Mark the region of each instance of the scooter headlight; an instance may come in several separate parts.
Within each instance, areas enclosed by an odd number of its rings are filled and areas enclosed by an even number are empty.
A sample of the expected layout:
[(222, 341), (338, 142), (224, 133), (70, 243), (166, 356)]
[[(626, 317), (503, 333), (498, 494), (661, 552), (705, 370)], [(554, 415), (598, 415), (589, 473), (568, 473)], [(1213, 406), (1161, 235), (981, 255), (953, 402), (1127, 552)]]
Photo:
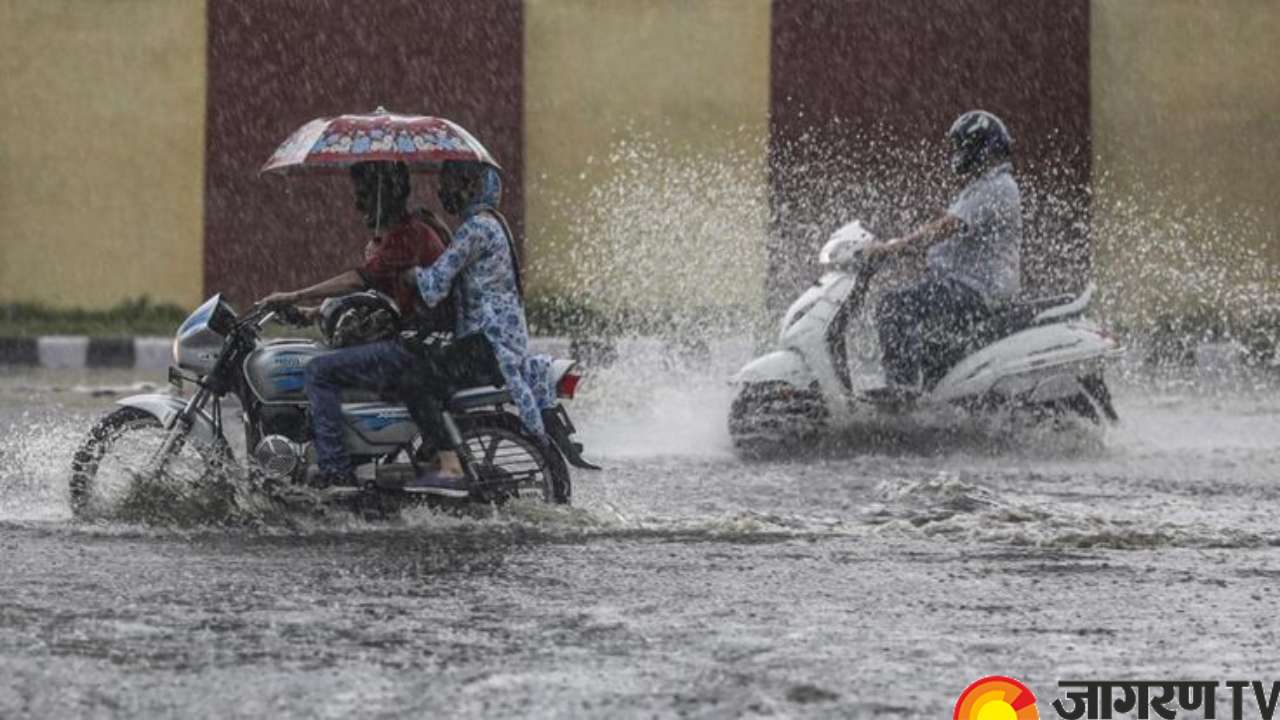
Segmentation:
[(835, 232), (821, 250), (819, 254), (819, 262), (824, 266), (843, 266), (852, 264), (859, 259), (862, 248), (874, 241), (874, 236), (863, 227), (860, 221), (855, 221), (846, 225)]

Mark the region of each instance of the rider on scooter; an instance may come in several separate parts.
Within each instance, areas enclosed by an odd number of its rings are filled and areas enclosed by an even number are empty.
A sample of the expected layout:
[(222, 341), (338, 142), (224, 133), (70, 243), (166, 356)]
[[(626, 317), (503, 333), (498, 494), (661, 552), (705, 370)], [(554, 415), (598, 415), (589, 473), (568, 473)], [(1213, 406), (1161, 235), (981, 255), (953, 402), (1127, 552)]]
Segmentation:
[(866, 251), (869, 258), (882, 258), (904, 253), (927, 253), (927, 277), (914, 286), (886, 293), (879, 305), (876, 314), (888, 392), (909, 399), (921, 391), (925, 324), (951, 344), (963, 341), (978, 321), (1017, 295), (1020, 289), (1020, 253), (1022, 237), (1021, 193), (1011, 171), (1011, 138), (1003, 122), (990, 112), (972, 110), (956, 119), (947, 134), (952, 145), (951, 168), (967, 181), (948, 210), (907, 235), (873, 246)]
[[(365, 262), (359, 267), (298, 291), (272, 293), (258, 302), (291, 305), (373, 289), (395, 298), (404, 318), (413, 321), (416, 309), (416, 289), (402, 278), (405, 268), (432, 263), (445, 252), (441, 236), (448, 229), (432, 217), (411, 214), (407, 206), (410, 190), (409, 173), (406, 164), (390, 162), (365, 162), (351, 166), (356, 205), (373, 234), (365, 249)], [(335, 350), (308, 363), (305, 373), (305, 390), (310, 404), (319, 475), (310, 480), (315, 489), (354, 490), (357, 484), (343, 439), (341, 388), (360, 388), (386, 392), (399, 390), (402, 376), (414, 359), (398, 338)], [(314, 316), (314, 309), (306, 309), (303, 315)], [(416, 404), (409, 402), (411, 412)]]
[(462, 219), (446, 252), (433, 264), (405, 271), (405, 280), (414, 282), (426, 303), (434, 308), (456, 291), (457, 321), (453, 342), (426, 346), (414, 371), (406, 375), (406, 381), (416, 384), (421, 392), (412, 393), (430, 400), (419, 412), (425, 417), (420, 425), (438, 452), (439, 467), (406, 484), (406, 490), (466, 495), (470, 488), (457, 451), (460, 438), (442, 414), (446, 402), (459, 389), (490, 384), (505, 386), (519, 412), (522, 423), (531, 434), (547, 443), (541, 410), (554, 404), (554, 393), (545, 367), (529, 354), (529, 341), (518, 260), (510, 229), (498, 209), (502, 186), (497, 168), (477, 162), (447, 162), (440, 175), (439, 199), (445, 211)]

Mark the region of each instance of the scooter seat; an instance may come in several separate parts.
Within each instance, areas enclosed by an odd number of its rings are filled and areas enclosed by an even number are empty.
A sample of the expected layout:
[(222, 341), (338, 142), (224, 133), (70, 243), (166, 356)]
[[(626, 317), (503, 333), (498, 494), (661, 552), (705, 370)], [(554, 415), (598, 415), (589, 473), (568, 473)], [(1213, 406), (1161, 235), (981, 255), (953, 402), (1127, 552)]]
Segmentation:
[(1031, 299), (1023, 301), (1019, 300), (1016, 304), (1022, 309), (1031, 313), (1033, 317), (1046, 310), (1071, 304), (1077, 297), (1070, 294), (1062, 294), (1053, 296)]
[(1038, 314), (1035, 305), (1029, 304), (1018, 303), (1005, 306), (996, 310), (983, 319), (977, 324), (973, 337), (973, 342), (978, 346), (985, 345), (1018, 332), (1030, 326), (1034, 317)]
[(988, 343), (1044, 322), (1061, 319), (1082, 313), (1092, 295), (1092, 285), (1079, 296), (1067, 294), (1028, 299), (1019, 299), (1008, 305), (994, 311), (980, 323), (981, 329), (978, 334)]

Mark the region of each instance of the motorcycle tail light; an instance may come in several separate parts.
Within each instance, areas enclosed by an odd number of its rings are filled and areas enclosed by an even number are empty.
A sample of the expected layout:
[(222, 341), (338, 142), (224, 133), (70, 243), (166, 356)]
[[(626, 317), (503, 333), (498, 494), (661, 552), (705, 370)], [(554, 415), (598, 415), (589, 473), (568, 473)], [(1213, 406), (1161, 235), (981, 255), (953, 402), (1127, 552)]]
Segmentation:
[(557, 396), (562, 398), (573, 399), (577, 388), (581, 380), (581, 376), (572, 372), (564, 374), (556, 385)]

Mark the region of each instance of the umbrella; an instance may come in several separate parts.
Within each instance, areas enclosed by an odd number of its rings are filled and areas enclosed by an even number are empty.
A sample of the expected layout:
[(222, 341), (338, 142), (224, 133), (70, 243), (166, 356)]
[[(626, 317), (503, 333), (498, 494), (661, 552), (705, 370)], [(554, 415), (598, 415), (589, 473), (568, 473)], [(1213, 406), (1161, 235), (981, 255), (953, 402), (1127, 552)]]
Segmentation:
[(376, 161), (405, 162), (411, 171), (437, 172), (445, 161), (476, 161), (499, 167), (481, 143), (461, 126), (445, 118), (395, 114), (379, 106), (372, 114), (357, 114), (315, 119), (303, 125), (279, 146), (260, 171), (280, 173), (342, 171), (357, 163)]

